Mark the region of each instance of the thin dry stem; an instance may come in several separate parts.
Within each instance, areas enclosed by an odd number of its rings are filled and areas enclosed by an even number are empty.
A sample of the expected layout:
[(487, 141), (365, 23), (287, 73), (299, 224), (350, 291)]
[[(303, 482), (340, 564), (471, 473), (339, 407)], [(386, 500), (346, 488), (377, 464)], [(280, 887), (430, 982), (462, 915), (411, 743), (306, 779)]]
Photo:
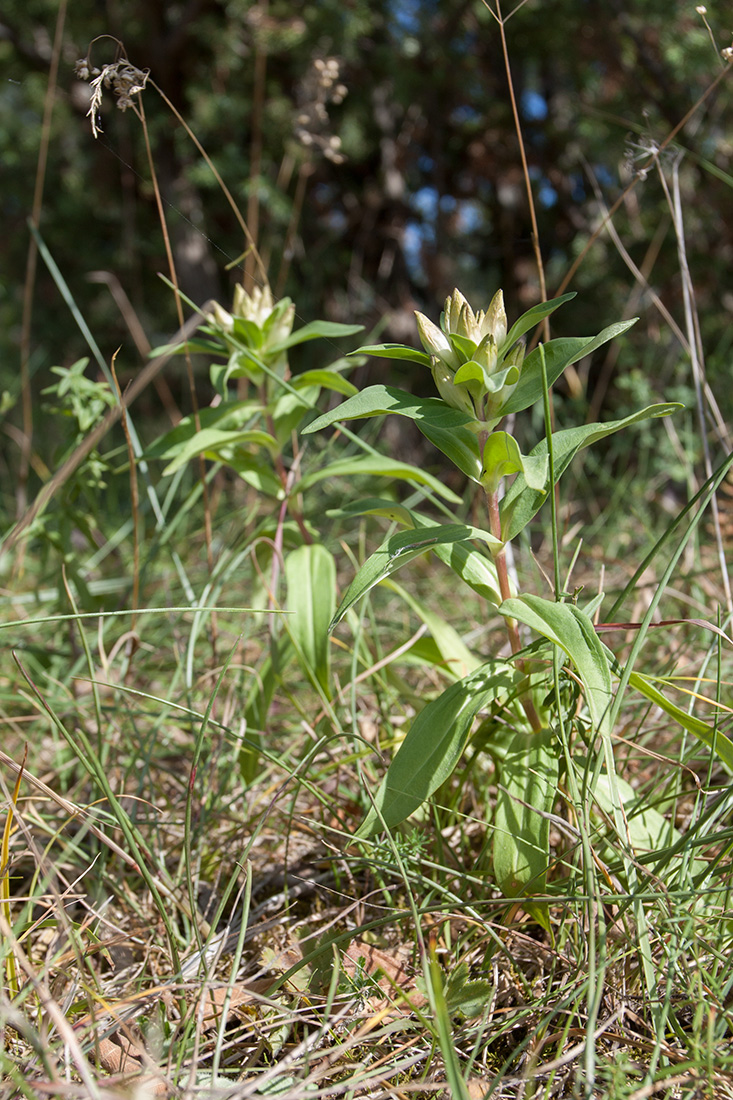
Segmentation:
[[(170, 278), (175, 290), (175, 302), (180, 328), (184, 323), (182, 303), (179, 292), (178, 278), (157, 177), (142, 100), (138, 99), (134, 106), (141, 123), (159, 217), (169, 268)], [(214, 568), (212, 523), (205, 460), (203, 454), (199, 456), (199, 473), (202, 489), (204, 529), (208, 568), (212, 573)], [(194, 422), (197, 434), (201, 429), (199, 408), (190, 353), (186, 343), (185, 350), (185, 357)], [(214, 661), (216, 658), (217, 620), (214, 612), (211, 616), (211, 638)]]

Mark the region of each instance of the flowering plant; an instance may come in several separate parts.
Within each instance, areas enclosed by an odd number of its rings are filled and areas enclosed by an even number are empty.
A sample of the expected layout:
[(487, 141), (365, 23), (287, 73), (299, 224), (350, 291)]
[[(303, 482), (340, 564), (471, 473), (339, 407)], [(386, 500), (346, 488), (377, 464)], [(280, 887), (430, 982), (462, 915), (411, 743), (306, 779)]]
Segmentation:
[[(550, 388), (566, 368), (630, 327), (634, 320), (611, 325), (595, 337), (553, 339), (525, 354), (522, 337), (574, 294), (536, 305), (509, 327), (501, 291), (496, 292), (486, 310), (475, 311), (457, 288), (446, 300), (438, 325), (420, 312), (415, 315), (422, 349), (391, 343), (362, 347), (358, 353), (415, 362), (429, 368), (440, 397), (419, 397), (387, 385), (370, 386), (308, 425), (306, 433), (340, 422), (390, 413), (411, 418), (422, 433), (484, 494), (487, 530), (455, 522), (437, 524), (417, 511), (382, 499), (354, 502), (344, 511), (384, 516), (408, 529), (389, 536), (357, 572), (331, 622), (331, 631), (361, 596), (417, 555), (432, 552), (503, 617), (511, 653), (481, 662), (464, 648), (453, 648), (466, 672), (419, 712), (394, 758), (358, 835), (367, 839), (381, 828), (396, 826), (428, 799), (453, 771), (469, 739), (476, 715), (487, 710), (501, 718), (486, 717), (477, 732), (501, 773), (494, 818), (494, 867), (497, 883), (507, 896), (531, 896), (545, 892), (548, 864), (550, 815), (558, 790), (562, 754), (558, 698), (547, 675), (553, 661), (532, 659), (520, 635), (520, 625), (532, 630), (575, 665), (569, 688), (577, 707), (576, 685), (581, 683), (593, 728), (601, 739), (605, 752), (596, 779), (596, 796), (621, 827), (625, 822), (621, 782), (614, 773), (611, 740), (614, 702), (611, 687), (613, 659), (597, 638), (592, 617), (602, 596), (582, 607), (562, 590), (555, 552), (555, 599), (517, 594), (507, 563), (507, 544), (531, 521), (578, 450), (634, 422), (670, 414), (678, 405), (654, 404), (620, 420), (580, 426), (555, 433), (551, 431)], [(506, 418), (540, 401), (544, 401), (547, 435), (525, 456), (511, 433), (499, 427)], [(648, 695), (653, 689), (637, 676), (634, 685)], [(543, 909), (529, 901), (528, 905), (541, 920)]]

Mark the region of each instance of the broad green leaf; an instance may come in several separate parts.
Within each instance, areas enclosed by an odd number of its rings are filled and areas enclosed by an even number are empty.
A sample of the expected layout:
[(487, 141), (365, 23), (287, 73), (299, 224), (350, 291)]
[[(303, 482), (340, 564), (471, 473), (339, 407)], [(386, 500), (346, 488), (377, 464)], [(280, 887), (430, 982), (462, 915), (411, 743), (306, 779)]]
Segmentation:
[(218, 460), (230, 464), (228, 456), (223, 453), (226, 448), (247, 446), (256, 449), (263, 447), (274, 454), (279, 450), (277, 442), (270, 434), (260, 429), (228, 430), (210, 428), (203, 429), (181, 446), (176, 456), (163, 470), (163, 476), (169, 476), (194, 457), (202, 455), (212, 460)]
[(376, 808), (372, 807), (356, 835), (365, 839), (380, 831), (383, 822), (389, 828), (396, 826), (422, 805), (453, 772), (466, 745), (475, 716), (488, 702), (509, 691), (513, 682), (514, 670), (512, 665), (500, 660), (488, 662), (468, 677), (452, 685), (418, 714), (393, 760), (375, 797)]
[[(610, 325), (594, 338), (563, 338), (552, 340), (543, 345), (549, 387), (553, 385), (567, 367), (589, 354), (614, 337), (622, 333), (636, 323), (636, 319)], [(518, 412), (532, 405), (542, 397), (543, 393), (541, 358), (540, 348), (535, 348), (526, 358), (522, 366), (519, 383), (506, 405), (502, 407), (502, 416)]]
[(500, 354), (508, 352), (517, 340), (560, 306), (576, 296), (576, 292), (569, 292), (555, 299), (539, 303), (526, 312), (514, 323), (509, 331), (505, 340), (500, 349)]
[(494, 431), (489, 436), (484, 447), (483, 460), (484, 471), (481, 476), (482, 485), (490, 492), (494, 493), (503, 477), (522, 472), (527, 483), (533, 489), (540, 489), (547, 482), (548, 456), (523, 456), (513, 436), (503, 431)]
[(398, 594), (401, 598), (427, 626), (436, 644), (442, 665), (449, 673), (453, 679), (461, 679), (477, 669), (480, 663), (479, 659), (469, 650), (456, 630), (439, 615), (425, 606), (400, 585), (393, 581), (386, 581), (387, 586)]
[(380, 415), (393, 414), (405, 416), (413, 420), (421, 432), (465, 474), (474, 481), (480, 481), (481, 465), (477, 436), (466, 426), (472, 423), (471, 417), (437, 398), (420, 398), (396, 388), (378, 385), (369, 387), (336, 408), (319, 417), (303, 430), (304, 435), (320, 430), (340, 421), (367, 418)]
[(298, 391), (307, 387), (314, 386), (340, 393), (349, 397), (353, 396), (359, 392), (357, 388), (337, 371), (313, 369), (304, 372), (291, 379), (291, 386)]
[(363, 346), (350, 354), (355, 355), (369, 355), (384, 358), (415, 362), (429, 367), (431, 362), (431, 356), (425, 352), (403, 345), (395, 343), (384, 343), (386, 344)]
[(499, 785), (495, 814), (493, 851), (495, 879), (505, 897), (544, 893), (549, 862), (549, 818), (557, 793), (559, 768), (557, 738), (549, 729), (534, 733), (518, 730), (508, 745), (500, 766)]
[(377, 455), (363, 455), (357, 457), (338, 460), (323, 468), (304, 476), (298, 484), (298, 491), (305, 491), (314, 484), (328, 478), (337, 477), (351, 478), (365, 476), (381, 476), (409, 481), (426, 486), (439, 496), (454, 503), (460, 503), (461, 498), (436, 478), (424, 471), (411, 465)]
[[(470, 587), (475, 592), (493, 605), (498, 606), (502, 600), (495, 562), (468, 542), (444, 545), (440, 544), (432, 548), (433, 553)], [(397, 503), (373, 498), (344, 505), (341, 509), (329, 511), (328, 515), (379, 515), (408, 527), (419, 528), (433, 525), (435, 521)], [(480, 530), (480, 538), (490, 546), (495, 545), (497, 549), (499, 544), (493, 542), (489, 532)]]
[(335, 609), (336, 569), (334, 558), (324, 546), (317, 544), (301, 546), (286, 556), (284, 566), (287, 583), (287, 608), (292, 614), (286, 622), (304, 672), (321, 686), (327, 698), (331, 698), (329, 625)]
[(607, 717), (612, 697), (610, 664), (606, 652), (595, 631), (592, 622), (584, 612), (575, 605), (550, 601), (535, 595), (528, 594), (506, 600), (499, 608), (499, 612), (507, 618), (515, 619), (561, 648), (573, 662), (584, 685), (586, 701), (595, 729), (607, 731)]
[[(645, 420), (669, 415), (681, 406), (676, 403), (662, 403), (647, 407), (620, 420), (583, 425), (554, 433), (553, 444), (555, 480), (558, 480), (576, 454), (593, 443), (626, 427)], [(522, 530), (543, 504), (549, 489), (549, 484), (543, 489), (536, 489), (529, 486), (521, 473), (510, 487), (501, 503), (502, 533), (505, 540), (510, 541)], [(547, 455), (547, 440), (543, 439), (531, 450), (531, 456), (543, 457)]]
[(642, 674), (632, 672), (629, 679), (629, 684), (671, 717), (684, 729), (716, 753), (731, 773), (733, 773), (733, 742), (722, 732), (713, 730), (704, 722), (688, 713), (668, 700), (665, 695)]
[(293, 346), (322, 337), (331, 339), (353, 335), (363, 330), (364, 326), (344, 324), (320, 320), (316, 320), (303, 326), (284, 340), (267, 348), (268, 355), (275, 355)]
[(441, 545), (446, 545), (482, 536), (480, 532), (470, 526), (458, 524), (450, 524), (405, 531), (389, 536), (361, 567), (345, 594), (329, 628), (331, 631), (339, 623), (345, 614), (356, 602), (376, 585), (415, 558)]

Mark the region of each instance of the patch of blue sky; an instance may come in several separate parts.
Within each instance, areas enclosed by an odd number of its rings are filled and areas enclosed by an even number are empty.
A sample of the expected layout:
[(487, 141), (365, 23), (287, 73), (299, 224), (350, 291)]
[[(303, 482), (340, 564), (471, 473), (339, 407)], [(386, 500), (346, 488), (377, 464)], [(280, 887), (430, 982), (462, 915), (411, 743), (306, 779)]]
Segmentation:
[(425, 186), (418, 189), (411, 197), (411, 205), (427, 222), (431, 222), (435, 221), (438, 212), (439, 198), (437, 190), (432, 187)]
[(545, 208), (549, 208), (555, 205), (558, 200), (558, 194), (556, 190), (549, 181), (542, 173), (538, 166), (534, 165), (529, 168), (530, 179), (538, 184), (536, 194), (538, 202)]
[(450, 121), (455, 125), (461, 125), (478, 121), (481, 116), (479, 111), (469, 104), (463, 104), (458, 106), (451, 112)]
[(419, 283), (425, 279), (425, 272), (422, 259), (422, 252), (426, 239), (426, 227), (415, 221), (408, 221), (404, 227), (402, 243), (403, 253), (408, 270), (412, 279)]
[(546, 99), (537, 90), (527, 89), (522, 93), (520, 103), (522, 115), (529, 121), (534, 122), (544, 121), (548, 115), (548, 105)]
[(414, 35), (420, 31), (422, 20), (429, 13), (429, 9), (435, 7), (435, 0), (394, 0), (391, 6), (390, 17), (391, 28), (393, 32)]
[(486, 221), (485, 214), (482, 204), (477, 201), (471, 200), (466, 200), (461, 202), (459, 208), (458, 225), (461, 232), (468, 233), (476, 232), (484, 226)]

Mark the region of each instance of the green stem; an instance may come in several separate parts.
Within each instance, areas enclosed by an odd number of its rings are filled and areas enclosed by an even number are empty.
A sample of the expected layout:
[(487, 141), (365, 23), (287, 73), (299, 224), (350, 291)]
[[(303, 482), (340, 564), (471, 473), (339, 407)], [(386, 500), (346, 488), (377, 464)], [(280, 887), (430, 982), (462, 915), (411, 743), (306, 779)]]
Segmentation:
[[(502, 547), (494, 558), (497, 571), (500, 592), (503, 601), (509, 599), (511, 595), (506, 557), (505, 546)], [(498, 490), (487, 491), (487, 497), (490, 529), (492, 534), (501, 541), (502, 537)], [(534, 732), (541, 730), (542, 724), (531, 699), (527, 693), (520, 700), (528, 720)], [(519, 632), (518, 624), (515, 620), (507, 618), (505, 622), (512, 654), (516, 654), (523, 648)], [(517, 667), (522, 674), (527, 675), (525, 662), (521, 660), (516, 660)]]

